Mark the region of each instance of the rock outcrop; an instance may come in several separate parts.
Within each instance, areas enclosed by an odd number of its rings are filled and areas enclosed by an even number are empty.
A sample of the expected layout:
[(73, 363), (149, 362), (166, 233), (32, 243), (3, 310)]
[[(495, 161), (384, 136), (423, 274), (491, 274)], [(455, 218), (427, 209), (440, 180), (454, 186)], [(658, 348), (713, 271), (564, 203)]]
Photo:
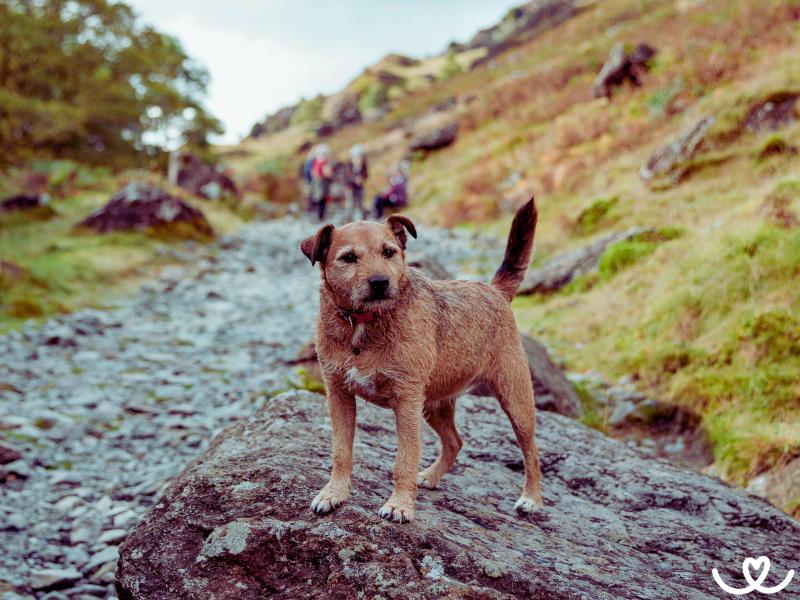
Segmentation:
[(40, 194), (20, 194), (3, 199), (0, 203), (0, 212), (10, 212), (30, 210), (47, 205), (47, 200), (45, 196)]
[(19, 213), (23, 214), (28, 218), (39, 220), (45, 220), (56, 215), (57, 213), (50, 204), (48, 194), (21, 194), (12, 196), (5, 199), (0, 202), (0, 214), (6, 213), (8, 214)]
[(239, 193), (238, 188), (231, 178), (216, 166), (208, 164), (193, 154), (185, 153), (179, 157), (179, 165), (177, 173), (177, 185), (197, 196), (211, 200), (216, 200), (226, 196), (238, 197)]
[(783, 465), (777, 466), (771, 470), (754, 478), (747, 487), (748, 491), (765, 498), (777, 506), (790, 507), (786, 509), (797, 518), (800, 518), (800, 456)]
[(573, 279), (591, 271), (596, 268), (600, 258), (608, 246), (613, 243), (628, 240), (652, 231), (652, 228), (642, 227), (635, 227), (627, 230), (612, 233), (598, 239), (586, 246), (555, 257), (549, 260), (540, 269), (529, 269), (519, 289), (519, 294), (548, 293), (556, 291), (570, 283)]
[(262, 121), (254, 125), (251, 130), (249, 137), (256, 138), (266, 135), (277, 133), (286, 129), (290, 126), (292, 118), (297, 109), (298, 104), (282, 108), (267, 117)]
[(501, 54), (568, 20), (580, 11), (579, 3), (572, 0), (533, 0), (509, 10), (502, 21), (496, 25), (479, 31), (471, 40), (464, 44), (452, 43), (449, 48), (456, 51), (471, 49), (486, 48), (486, 54), (470, 66), (474, 68), (489, 63)]
[(640, 169), (640, 176), (645, 182), (650, 182), (658, 178), (665, 178), (672, 184), (677, 183), (683, 175), (686, 165), (697, 153), (705, 139), (708, 131), (715, 122), (715, 117), (707, 116), (698, 121), (690, 128), (682, 133), (673, 141), (657, 150)]
[(636, 86), (640, 85), (642, 75), (647, 71), (650, 60), (657, 54), (656, 50), (647, 44), (643, 43), (638, 44), (630, 53), (626, 52), (625, 45), (620, 43), (613, 46), (606, 61), (594, 81), (593, 93), (594, 97), (610, 97), (614, 88), (618, 87), (628, 82)]
[(419, 151), (428, 152), (449, 146), (456, 141), (460, 124), (448, 113), (436, 112), (423, 117), (413, 124), (408, 134), (410, 136), (409, 151), (414, 152)]
[[(376, 511), (391, 491), (390, 473), (396, 445), (392, 413), (363, 403), (358, 406), (353, 496), (331, 516), (316, 517), (307, 505), (328, 477), (330, 428), (323, 396), (298, 390), (273, 398), (259, 414), (221, 433), (203, 456), (191, 464), (120, 547), (116, 589), (123, 600), (301, 598), (439, 598), (443, 597), (573, 599), (698, 599), (721, 596), (710, 570), (717, 568), (724, 579), (739, 587), (744, 557), (768, 555), (774, 569), (764, 584), (775, 585), (800, 556), (800, 524), (764, 502), (711, 478), (648, 459), (614, 440), (561, 416), (539, 412), (537, 428), (543, 474), (544, 510), (527, 518), (514, 514), (513, 503), (521, 483), (521, 459), (508, 422), (492, 399), (461, 398), (456, 419), (465, 442), (459, 461), (435, 491), (419, 491), (416, 522), (402, 526), (381, 520)], [(425, 463), (436, 455), (435, 434), (425, 429), (423, 453)]]
[(127, 186), (114, 195), (108, 203), (87, 217), (76, 227), (90, 229), (99, 233), (107, 233), (115, 231), (143, 231), (159, 235), (182, 238), (206, 238), (215, 235), (212, 228), (201, 211), (159, 188), (150, 185), (134, 183)]
[(790, 92), (779, 92), (772, 94), (760, 102), (751, 107), (746, 116), (744, 122), (745, 126), (748, 130), (756, 132), (768, 130), (775, 130), (787, 125), (796, 119), (796, 105), (800, 97), (800, 93), (792, 91)]

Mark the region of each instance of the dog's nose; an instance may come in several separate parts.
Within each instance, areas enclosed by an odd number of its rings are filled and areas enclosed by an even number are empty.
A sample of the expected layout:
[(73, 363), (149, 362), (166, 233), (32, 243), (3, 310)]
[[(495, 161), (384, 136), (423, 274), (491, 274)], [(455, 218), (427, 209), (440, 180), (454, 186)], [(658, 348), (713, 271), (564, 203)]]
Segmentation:
[(372, 291), (375, 292), (382, 292), (386, 291), (390, 283), (389, 278), (383, 275), (376, 275), (368, 278), (368, 282)]

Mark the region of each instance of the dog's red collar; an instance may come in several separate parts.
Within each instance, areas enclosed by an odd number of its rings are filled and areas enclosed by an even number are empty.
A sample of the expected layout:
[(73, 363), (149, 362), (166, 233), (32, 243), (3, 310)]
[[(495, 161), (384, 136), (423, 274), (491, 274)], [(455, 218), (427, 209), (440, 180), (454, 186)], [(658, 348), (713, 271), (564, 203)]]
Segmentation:
[(345, 320), (349, 322), (351, 326), (355, 327), (355, 325), (372, 321), (379, 318), (382, 314), (380, 309), (377, 309), (369, 311), (359, 311), (343, 309), (339, 308), (338, 311), (339, 315)]

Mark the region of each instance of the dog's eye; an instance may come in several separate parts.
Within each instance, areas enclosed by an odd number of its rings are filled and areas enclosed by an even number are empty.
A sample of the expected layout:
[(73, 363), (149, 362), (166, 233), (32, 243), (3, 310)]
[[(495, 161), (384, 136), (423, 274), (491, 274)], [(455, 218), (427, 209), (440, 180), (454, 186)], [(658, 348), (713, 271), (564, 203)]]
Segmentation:
[(357, 257), (354, 252), (349, 252), (340, 257), (340, 260), (346, 263), (350, 263), (351, 264), (356, 262), (357, 261)]
[(396, 253), (395, 249), (387, 248), (383, 250), (383, 256), (387, 259), (391, 259)]

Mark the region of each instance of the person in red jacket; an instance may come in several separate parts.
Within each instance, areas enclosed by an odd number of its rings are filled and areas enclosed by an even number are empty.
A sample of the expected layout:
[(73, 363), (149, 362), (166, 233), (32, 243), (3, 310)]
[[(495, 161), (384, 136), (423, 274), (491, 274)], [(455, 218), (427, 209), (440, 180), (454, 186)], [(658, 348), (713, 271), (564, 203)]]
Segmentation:
[(312, 199), (317, 209), (318, 217), (320, 221), (324, 221), (327, 203), (329, 198), (331, 182), (333, 178), (333, 168), (331, 160), (330, 148), (325, 144), (321, 144), (318, 149), (311, 168)]

